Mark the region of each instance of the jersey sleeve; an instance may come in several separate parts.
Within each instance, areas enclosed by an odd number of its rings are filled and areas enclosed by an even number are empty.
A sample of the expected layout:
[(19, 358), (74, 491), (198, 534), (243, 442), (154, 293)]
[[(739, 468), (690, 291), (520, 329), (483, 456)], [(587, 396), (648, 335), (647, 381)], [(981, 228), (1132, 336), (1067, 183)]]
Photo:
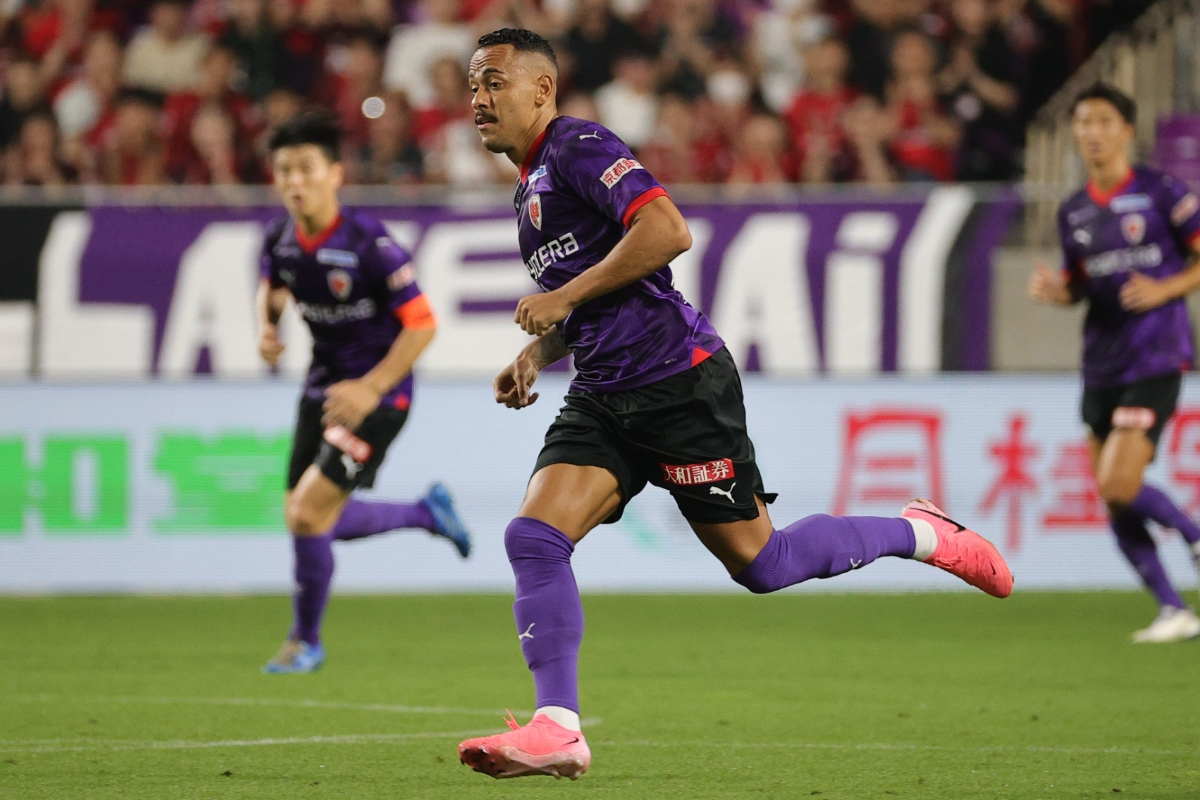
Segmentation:
[(633, 156), (627, 145), (611, 132), (597, 126), (575, 130), (559, 151), (557, 171), (584, 200), (603, 214), (627, 227), (634, 213), (652, 200), (667, 195), (665, 189)]
[(1194, 248), (1200, 241), (1200, 198), (1185, 185), (1173, 177), (1164, 175), (1163, 180), (1163, 187), (1160, 194), (1161, 209), (1166, 216), (1168, 225), (1175, 236), (1189, 248)]
[(272, 288), (279, 288), (287, 286), (280, 276), (276, 259), (273, 253), (274, 247), (278, 240), (277, 232), (272, 229), (268, 229), (267, 234), (264, 238), (262, 249), (260, 255), (259, 272), (262, 279), (267, 281)]
[(1075, 251), (1075, 243), (1067, 219), (1067, 211), (1065, 205), (1059, 207), (1057, 218), (1057, 223), (1062, 253), (1062, 260), (1061, 269), (1070, 283), (1082, 283), (1086, 278), (1079, 255)]
[(411, 257), (406, 250), (385, 234), (381, 233), (375, 240), (371, 248), (370, 264), (377, 278), (382, 281), (389, 311), (395, 315), (406, 329), (426, 329), (436, 327), (436, 320), (426, 298), (417, 284), (411, 262)]

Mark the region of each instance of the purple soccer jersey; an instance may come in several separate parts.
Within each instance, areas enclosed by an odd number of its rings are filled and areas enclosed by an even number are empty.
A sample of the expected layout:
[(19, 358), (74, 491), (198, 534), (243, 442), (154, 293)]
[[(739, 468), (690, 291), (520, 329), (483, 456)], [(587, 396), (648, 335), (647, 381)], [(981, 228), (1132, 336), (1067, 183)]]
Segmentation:
[(1156, 170), (1137, 166), (1123, 183), (1105, 195), (1091, 183), (1061, 204), (1057, 217), (1064, 257), (1063, 266), (1071, 282), (1081, 286), (1089, 303), (1084, 332), (1083, 376), (1086, 389), (1126, 385), (1143, 379), (1186, 369), (1193, 358), (1192, 333), (1185, 300), (1178, 299), (1144, 313), (1129, 312), (1120, 305), (1119, 292), (1133, 270), (1158, 280), (1180, 272), (1187, 266), (1193, 244), (1200, 240), (1200, 201), (1182, 183)]
[[(426, 302), (415, 281), (410, 255), (391, 239), (381, 222), (359, 212), (343, 209), (338, 219), (325, 231), (310, 239), (287, 217), (269, 226), (261, 258), (260, 273), (274, 287), (288, 287), (313, 336), (312, 362), (305, 383), (305, 397), (323, 401), (325, 389), (338, 381), (362, 377), (381, 361), (408, 321), (410, 328), (432, 323)], [(381, 404), (407, 410), (412, 400), (413, 379), (410, 373), (381, 399)]]
[[(568, 117), (557, 117), (535, 143), (522, 166), (514, 200), (518, 218), (520, 248), (530, 275), (544, 291), (553, 291), (605, 258), (621, 238), (635, 211), (667, 192), (633, 157), (627, 146), (614, 133), (595, 123)], [(724, 345), (709, 321), (674, 289), (669, 266), (648, 277), (583, 305), (573, 311), (558, 327), (572, 353), (577, 374), (571, 388), (600, 394), (642, 387), (691, 368)]]

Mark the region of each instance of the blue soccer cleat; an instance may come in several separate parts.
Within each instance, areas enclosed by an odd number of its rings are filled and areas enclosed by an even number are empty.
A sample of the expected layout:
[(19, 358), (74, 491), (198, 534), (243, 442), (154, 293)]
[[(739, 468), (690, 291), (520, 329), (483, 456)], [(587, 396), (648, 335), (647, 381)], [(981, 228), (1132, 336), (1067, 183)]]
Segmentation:
[(456, 511), (451, 497), (447, 489), (440, 483), (434, 483), (420, 501), (431, 513), (434, 520), (434, 534), (448, 539), (454, 544), (463, 559), (470, 555), (471, 547), (470, 535)]
[(321, 644), (312, 645), (301, 641), (295, 641), (289, 640), (284, 643), (276, 655), (262, 667), (262, 672), (269, 674), (284, 674), (311, 673), (317, 670), (323, 665), (325, 658), (325, 651)]

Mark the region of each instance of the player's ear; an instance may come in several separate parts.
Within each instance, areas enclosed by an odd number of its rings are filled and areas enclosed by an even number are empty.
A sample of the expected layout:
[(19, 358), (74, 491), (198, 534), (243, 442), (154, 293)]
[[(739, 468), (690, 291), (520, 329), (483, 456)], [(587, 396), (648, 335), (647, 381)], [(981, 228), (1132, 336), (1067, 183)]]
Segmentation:
[(535, 101), (536, 105), (540, 107), (554, 102), (556, 98), (556, 79), (551, 73), (545, 72), (538, 78), (536, 86)]
[(340, 160), (332, 164), (330, 170), (332, 179), (334, 183), (334, 188), (340, 188), (345, 182), (346, 173), (344, 165)]

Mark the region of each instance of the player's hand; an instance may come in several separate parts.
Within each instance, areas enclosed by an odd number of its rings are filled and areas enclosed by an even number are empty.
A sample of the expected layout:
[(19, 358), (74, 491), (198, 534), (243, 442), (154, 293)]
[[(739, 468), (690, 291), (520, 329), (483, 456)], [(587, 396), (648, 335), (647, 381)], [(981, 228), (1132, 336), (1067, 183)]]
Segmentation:
[(1036, 302), (1047, 304), (1068, 305), (1071, 300), (1071, 295), (1064, 276), (1061, 271), (1053, 270), (1042, 262), (1038, 262), (1030, 278), (1028, 286), (1028, 292), (1031, 298)]
[(558, 290), (524, 297), (518, 303), (513, 320), (527, 333), (537, 336), (547, 333), (559, 322), (565, 319), (573, 309)]
[(1164, 286), (1162, 282), (1137, 272), (1132, 272), (1120, 291), (1119, 299), (1123, 308), (1129, 311), (1140, 313), (1148, 311), (1161, 306), (1173, 299), (1169, 292)]
[(279, 340), (277, 328), (272, 325), (264, 327), (260, 333), (258, 348), (260, 355), (266, 363), (273, 367), (277, 365), (280, 357), (286, 346)]
[(538, 393), (531, 393), (530, 390), (539, 373), (539, 368), (530, 356), (523, 352), (493, 380), (496, 402), (514, 409), (520, 409), (533, 404), (538, 398)]
[(323, 422), (326, 426), (340, 425), (352, 431), (356, 430), (367, 416), (378, 408), (382, 395), (362, 379), (339, 381), (327, 388), (325, 394)]

